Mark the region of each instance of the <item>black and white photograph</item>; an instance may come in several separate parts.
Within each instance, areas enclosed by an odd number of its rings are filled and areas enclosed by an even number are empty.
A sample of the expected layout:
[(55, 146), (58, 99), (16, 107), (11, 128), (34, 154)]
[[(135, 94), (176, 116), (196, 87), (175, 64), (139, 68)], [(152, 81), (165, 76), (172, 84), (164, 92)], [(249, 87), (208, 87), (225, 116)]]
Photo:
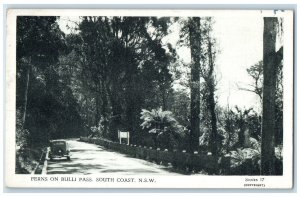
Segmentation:
[[(10, 46), (11, 64), (7, 66), (7, 88), (9, 99), (6, 104), (7, 119), (6, 140), (8, 159), (6, 165), (8, 172), (6, 177), (10, 186), (51, 187), (134, 187), (229, 188), (292, 188), (293, 117), (293, 12), (288, 10), (254, 10), (250, 11), (214, 10), (173, 11), (117, 10), (91, 10), (67, 12), (55, 10), (11, 10), (13, 22), (9, 24), (14, 33)], [(238, 182), (224, 183), (232, 178), (239, 178)], [(223, 180), (222, 184), (212, 185), (216, 179)], [(11, 174), (22, 178), (9, 179)]]

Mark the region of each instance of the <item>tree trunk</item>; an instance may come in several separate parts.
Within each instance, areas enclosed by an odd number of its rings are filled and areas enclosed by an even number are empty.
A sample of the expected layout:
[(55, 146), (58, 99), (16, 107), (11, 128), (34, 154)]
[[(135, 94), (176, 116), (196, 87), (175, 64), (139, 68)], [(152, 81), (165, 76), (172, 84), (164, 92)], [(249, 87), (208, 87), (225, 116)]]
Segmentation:
[(22, 124), (23, 122), (22, 127), (24, 128), (26, 120), (27, 107), (28, 99), (28, 94), (29, 86), (30, 76), (31, 66), (29, 61), (27, 68), (26, 79), (26, 84), (24, 96), (24, 100), (23, 111)]
[(108, 102), (107, 95), (106, 86), (104, 81), (101, 82), (102, 96), (101, 94), (102, 98), (102, 105), (101, 109), (102, 113), (101, 112), (102, 116), (103, 122), (102, 121), (103, 127), (103, 134), (106, 138), (107, 137), (108, 127)]
[(99, 126), (100, 116), (100, 99), (99, 92), (96, 92), (96, 107), (95, 122), (95, 126), (98, 127)]
[(278, 22), (276, 17), (265, 17), (264, 20), (263, 48), (263, 74), (264, 78), (263, 85), (263, 107), (262, 130), (262, 134), (261, 157), (261, 175), (275, 175), (274, 156), (274, 142), (275, 120), (275, 110), (276, 76), (276, 54), (275, 50), (276, 42), (276, 26)]
[(113, 84), (116, 82), (113, 82), (112, 89), (107, 89), (111, 104), (111, 109), (112, 113), (111, 122), (112, 122), (110, 126), (111, 128), (110, 138), (113, 140), (117, 140), (117, 131), (121, 129), (122, 128), (121, 121), (122, 123), (121, 116), (122, 112), (123, 114), (122, 106), (119, 98), (118, 91), (121, 91), (114, 88), (117, 87)]
[(162, 110), (165, 111), (166, 111), (166, 95), (164, 94), (166, 94), (165, 90), (166, 92), (165, 88), (163, 88), (162, 93)]
[(211, 85), (210, 83), (209, 88), (210, 86), (209, 101), (211, 120), (211, 139), (210, 137), (211, 145), (212, 155), (218, 155), (218, 149), (219, 139), (217, 131), (217, 120), (215, 110), (214, 90), (212, 83)]
[(191, 56), (192, 63), (191, 64), (191, 110), (191, 119), (190, 146), (190, 151), (193, 152), (194, 150), (198, 150), (199, 146), (200, 128), (199, 129), (200, 119), (199, 115), (200, 113), (200, 66), (201, 44), (201, 39), (200, 22), (200, 18), (198, 17), (192, 17), (189, 22), (189, 34), (190, 38)]
[(215, 110), (215, 101), (214, 96), (215, 88), (213, 72), (214, 72), (214, 64), (213, 62), (211, 41), (209, 39), (208, 45), (209, 65), (209, 72), (207, 84), (209, 89), (209, 96), (208, 100), (209, 104), (208, 103), (211, 119), (211, 135), (210, 140), (212, 155), (218, 155), (218, 149), (219, 139), (217, 131), (217, 120)]

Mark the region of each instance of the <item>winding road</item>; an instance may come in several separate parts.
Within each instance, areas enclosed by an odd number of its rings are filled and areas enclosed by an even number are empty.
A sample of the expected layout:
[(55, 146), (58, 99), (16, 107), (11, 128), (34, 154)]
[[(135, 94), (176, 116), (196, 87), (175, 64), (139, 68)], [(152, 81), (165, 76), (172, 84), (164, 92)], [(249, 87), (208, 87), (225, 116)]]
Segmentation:
[(53, 161), (48, 161), (47, 169), (46, 174), (78, 174), (82, 175), (95, 174), (112, 173), (116, 173), (120, 175), (135, 175), (139, 174), (148, 175), (152, 175), (156, 174), (161, 175), (181, 175), (177, 173), (172, 172), (170, 168), (160, 165), (155, 164), (141, 159), (133, 158), (129, 157), (126, 155), (108, 150), (101, 146), (87, 143), (79, 141), (77, 139), (67, 140), (70, 145), (71, 153), (71, 162), (64, 159), (61, 159)]

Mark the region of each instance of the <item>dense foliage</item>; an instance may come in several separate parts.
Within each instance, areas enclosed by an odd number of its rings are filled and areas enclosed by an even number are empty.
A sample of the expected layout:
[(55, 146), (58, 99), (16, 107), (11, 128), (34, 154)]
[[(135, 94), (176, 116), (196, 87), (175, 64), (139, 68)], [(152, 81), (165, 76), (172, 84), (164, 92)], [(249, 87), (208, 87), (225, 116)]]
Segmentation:
[[(129, 131), (131, 136), (130, 143), (155, 148), (174, 150), (201, 151), (219, 157), (230, 154), (232, 158), (232, 168), (238, 168), (250, 159), (255, 167), (259, 169), (262, 139), (261, 134), (262, 114), (252, 109), (241, 108), (237, 106), (233, 108), (218, 105), (216, 72), (217, 42), (213, 36), (213, 19), (194, 17), (189, 18), (149, 17), (113, 17), (91, 16), (80, 17), (74, 33), (65, 35), (58, 26), (59, 17), (42, 17), (20, 16), (17, 20), (17, 65), (16, 142), (20, 152), (31, 148), (44, 147), (50, 139), (65, 138), (84, 136), (105, 138), (114, 141), (118, 141), (118, 131)], [(276, 111), (276, 159), (282, 160), (281, 150), (282, 144), (282, 64), (277, 68)], [(262, 98), (263, 62), (259, 63), (247, 69), (248, 74), (254, 81), (248, 89)], [(191, 64), (183, 63), (175, 49), (179, 47), (188, 47), (191, 51)], [(163, 40), (171, 33), (172, 24), (181, 28), (176, 46)]]
[(17, 101), (16, 105), (17, 111), (17, 123), (19, 134), (23, 138), (27, 138), (27, 146), (41, 145), (53, 138), (60, 138), (78, 136), (82, 128), (81, 123), (81, 119), (77, 110), (78, 106), (70, 88), (59, 75), (58, 64), (59, 58), (65, 51), (64, 35), (59, 28), (56, 22), (56, 17), (18, 17), (17, 24), (17, 34), (18, 38), (17, 47)]

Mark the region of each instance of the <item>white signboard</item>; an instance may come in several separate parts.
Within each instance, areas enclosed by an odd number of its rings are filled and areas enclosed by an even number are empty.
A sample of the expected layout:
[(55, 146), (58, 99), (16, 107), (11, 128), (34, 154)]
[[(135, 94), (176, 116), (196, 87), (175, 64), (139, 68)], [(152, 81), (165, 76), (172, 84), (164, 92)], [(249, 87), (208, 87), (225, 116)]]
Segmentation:
[(129, 132), (122, 132), (118, 131), (118, 137), (121, 145), (121, 140), (122, 138), (127, 139), (127, 143), (129, 146)]

